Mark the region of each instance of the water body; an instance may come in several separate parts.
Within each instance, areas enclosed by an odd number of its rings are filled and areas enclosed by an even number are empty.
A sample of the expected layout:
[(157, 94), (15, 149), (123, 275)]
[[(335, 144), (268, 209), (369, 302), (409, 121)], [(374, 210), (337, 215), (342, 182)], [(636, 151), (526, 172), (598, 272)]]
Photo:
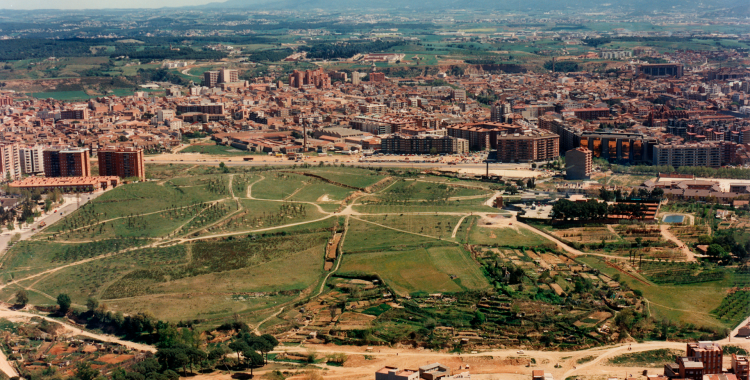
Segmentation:
[(668, 215), (662, 220), (666, 223), (681, 223), (683, 222), (685, 217), (682, 215)]

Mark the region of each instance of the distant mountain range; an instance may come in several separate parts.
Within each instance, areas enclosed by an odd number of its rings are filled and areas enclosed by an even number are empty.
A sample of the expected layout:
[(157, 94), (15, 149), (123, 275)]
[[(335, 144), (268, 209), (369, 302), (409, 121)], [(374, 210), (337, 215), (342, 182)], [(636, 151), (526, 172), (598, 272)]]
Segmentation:
[(380, 0), (376, 1), (368, 0), (228, 0), (224, 2), (214, 2), (202, 7), (248, 9), (289, 10), (322, 9), (329, 10), (404, 9), (423, 10), (460, 9), (510, 11), (536, 11), (541, 12), (555, 10), (585, 10), (591, 12), (611, 10), (638, 11), (648, 13), (676, 9), (687, 11), (694, 10), (700, 14), (704, 13), (727, 14), (748, 13), (747, 0), (665, 0), (658, 1), (648, 0), (612, 0), (608, 1), (594, 0), (476, 0), (469, 1), (463, 0)]

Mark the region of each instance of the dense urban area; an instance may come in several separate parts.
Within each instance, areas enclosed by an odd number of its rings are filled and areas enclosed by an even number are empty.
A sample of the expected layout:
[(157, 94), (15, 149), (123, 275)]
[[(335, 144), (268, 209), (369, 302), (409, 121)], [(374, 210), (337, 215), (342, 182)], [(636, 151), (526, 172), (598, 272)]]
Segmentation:
[(0, 17), (0, 380), (219, 380), (260, 378), (270, 380), (374, 379), (383, 380), (750, 380), (750, 11), (744, 2), (731, 0), (602, 3), (590, 0), (568, 4), (546, 0), (458, 4), (448, 0), (337, 4), (329, 0), (257, 2), (230, 1), (199, 6), (154, 9), (38, 10), (5, 9)]

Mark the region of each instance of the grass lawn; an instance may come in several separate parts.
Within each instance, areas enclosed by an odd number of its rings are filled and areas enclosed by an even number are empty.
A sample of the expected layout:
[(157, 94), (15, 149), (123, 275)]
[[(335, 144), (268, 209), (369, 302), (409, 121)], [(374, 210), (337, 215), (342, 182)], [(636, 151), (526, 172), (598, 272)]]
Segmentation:
[(464, 223), (471, 223), (471, 229), (469, 235), (469, 244), (495, 245), (517, 247), (534, 247), (550, 243), (550, 241), (534, 233), (523, 228), (510, 226), (501, 228), (485, 227), (476, 224), (481, 219), (477, 217), (471, 217), (475, 220), (465, 220)]
[(317, 202), (322, 196), (327, 196), (328, 201), (336, 201), (338, 202), (343, 200), (355, 191), (354, 190), (327, 183), (321, 181), (321, 182), (308, 185), (301, 191), (294, 195), (289, 200), (296, 201)]
[(344, 248), (346, 253), (359, 252), (385, 251), (404, 250), (411, 250), (417, 247), (434, 246), (451, 246), (456, 245), (449, 241), (407, 233), (383, 227), (353, 218), (350, 221)]
[(356, 212), (373, 214), (384, 213), (413, 213), (418, 212), (422, 213), (439, 212), (452, 212), (459, 213), (482, 212), (497, 212), (497, 209), (484, 205), (485, 199), (481, 198), (479, 199), (469, 199), (455, 200), (439, 203), (427, 201), (395, 203), (390, 204), (380, 203), (367, 203), (366, 201), (360, 204), (356, 204), (353, 208)]
[(252, 185), (251, 195), (256, 198), (261, 199), (272, 199), (277, 200), (284, 199), (294, 194), (297, 190), (302, 188), (311, 180), (304, 176), (295, 174), (285, 173), (274, 173), (263, 174), (266, 178)]
[(359, 188), (363, 188), (372, 185), (385, 178), (386, 176), (375, 171), (367, 169), (350, 167), (336, 168), (322, 167), (324, 168), (308, 168), (301, 171), (312, 173), (333, 181), (343, 184)]
[(240, 156), (250, 155), (250, 152), (238, 149), (231, 146), (227, 146), (223, 145), (214, 144), (212, 145), (192, 145), (185, 148), (179, 152), (186, 153), (197, 153), (213, 155)]
[(361, 219), (402, 230), (432, 236), (436, 238), (439, 237), (443, 239), (451, 239), (452, 233), (455, 226), (461, 218), (461, 216), (448, 216), (442, 215), (438, 216), (430, 215), (399, 215), (394, 215), (362, 216)]
[(341, 269), (341, 273), (356, 273), (377, 274), (390, 286), (397, 292), (403, 295), (415, 292), (458, 292), (464, 290), (474, 290), (485, 289), (489, 286), (478, 267), (459, 247), (433, 247), (428, 249), (420, 248), (413, 250), (394, 252), (375, 252), (345, 255)]

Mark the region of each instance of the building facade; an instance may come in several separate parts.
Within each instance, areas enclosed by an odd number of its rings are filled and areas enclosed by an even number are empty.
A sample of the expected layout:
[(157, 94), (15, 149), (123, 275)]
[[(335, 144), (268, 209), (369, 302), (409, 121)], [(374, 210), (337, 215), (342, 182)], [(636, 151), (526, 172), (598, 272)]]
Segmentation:
[(694, 143), (692, 144), (660, 144), (653, 147), (653, 165), (670, 165), (676, 168), (683, 166), (696, 166), (721, 167), (722, 157), (721, 145), (712, 143)]
[(534, 129), (530, 130), (525, 130), (520, 133), (502, 133), (497, 136), (497, 159), (502, 162), (530, 162), (551, 160), (559, 157), (559, 136), (543, 129)]
[(20, 148), (20, 153), (21, 169), (23, 174), (38, 174), (44, 172), (44, 162), (43, 155), (44, 147), (40, 145), (35, 145), (37, 146)]
[(0, 142), (0, 167), (2, 179), (1, 180), (12, 180), (20, 178), (22, 175), (20, 160), (20, 147), (18, 143)]
[(408, 154), (461, 154), (468, 153), (468, 140), (448, 136), (422, 135), (415, 136), (394, 134), (381, 139), (381, 152), (385, 153)]
[(79, 148), (67, 148), (54, 147), (43, 150), (43, 157), (44, 173), (46, 177), (91, 177), (89, 153), (87, 149)]
[(143, 149), (130, 147), (126, 148), (121, 148), (110, 147), (98, 150), (99, 174), (103, 176), (116, 176), (123, 178), (137, 177), (141, 180), (145, 180), (145, 168), (143, 158)]
[(566, 166), (566, 179), (571, 180), (580, 180), (589, 179), (592, 171), (592, 152), (586, 148), (582, 147), (572, 149), (566, 152), (565, 156)]

